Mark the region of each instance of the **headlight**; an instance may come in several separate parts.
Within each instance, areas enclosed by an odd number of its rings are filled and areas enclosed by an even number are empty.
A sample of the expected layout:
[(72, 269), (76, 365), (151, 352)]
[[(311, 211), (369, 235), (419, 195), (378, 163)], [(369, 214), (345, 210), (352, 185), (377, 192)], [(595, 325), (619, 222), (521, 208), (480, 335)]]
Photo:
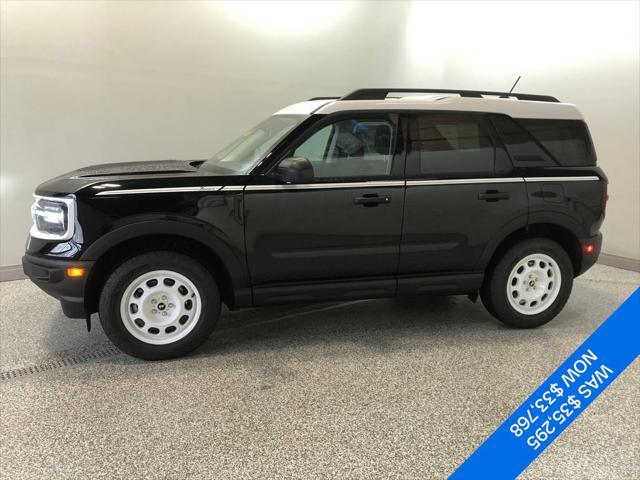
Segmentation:
[(43, 197), (35, 195), (36, 200), (31, 209), (33, 223), (30, 234), (33, 237), (50, 240), (68, 240), (73, 236), (75, 216), (75, 199), (72, 197)]

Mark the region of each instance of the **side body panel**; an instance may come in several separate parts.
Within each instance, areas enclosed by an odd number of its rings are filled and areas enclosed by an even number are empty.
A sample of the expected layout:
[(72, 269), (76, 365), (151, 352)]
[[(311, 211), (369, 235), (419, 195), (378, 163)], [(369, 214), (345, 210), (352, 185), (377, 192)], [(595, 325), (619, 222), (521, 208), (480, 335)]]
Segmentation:
[[(333, 188), (308, 188), (262, 191), (246, 190), (245, 195), (247, 218), (246, 237), (248, 262), (254, 286), (280, 282), (293, 282), (377, 276), (395, 276), (397, 266), (404, 197), (404, 181), (399, 181), (394, 187), (394, 182), (381, 182), (381, 186), (365, 187), (365, 182)], [(388, 198), (390, 202), (370, 207), (354, 203), (356, 198), (374, 195)]]
[[(495, 234), (501, 232), (512, 232), (527, 225), (527, 198), (524, 183), (520, 178), (505, 178), (503, 183), (491, 183), (491, 179), (469, 179), (470, 183), (460, 184), (444, 182), (440, 184), (422, 184), (417, 180), (408, 182), (399, 273), (402, 274), (474, 271), (482, 254)], [(484, 193), (493, 191), (507, 194), (509, 198), (494, 202), (483, 200), (478, 197)]]
[[(296, 301), (308, 301), (332, 298), (344, 299), (396, 295), (396, 278), (405, 193), (403, 131), (394, 113), (351, 112), (346, 115), (331, 115), (322, 119), (278, 151), (256, 173), (245, 191), (246, 221), (246, 252), (256, 304)], [(310, 184), (278, 184), (271, 175), (272, 170), (281, 159), (292, 155), (297, 148), (325, 127), (340, 122), (378, 121), (383, 118), (395, 124), (391, 167), (386, 175), (352, 176), (350, 167), (339, 177), (314, 177)], [(335, 161), (353, 165), (362, 157), (356, 154)], [(332, 141), (330, 136), (324, 151), (327, 155)]]
[[(410, 139), (408, 144), (425, 149), (426, 155), (410, 149), (407, 158), (407, 189), (399, 268), (399, 293), (407, 294), (433, 291), (433, 275), (458, 274), (444, 291), (476, 291), (482, 282), (484, 269), (479, 265), (482, 255), (489, 249), (494, 238), (503, 237), (528, 225), (528, 207), (526, 189), (523, 179), (515, 173), (504, 151), (500, 146), (484, 116), (475, 114), (421, 112), (419, 117), (415, 114), (408, 115), (410, 135), (417, 135), (421, 140)], [(484, 171), (476, 173), (458, 169), (458, 162), (474, 165), (476, 156), (482, 156)], [(455, 138), (444, 138), (445, 133), (455, 136), (461, 145), (453, 148)], [(441, 172), (428, 169), (431, 164), (436, 165)], [(451, 130), (458, 121), (461, 128)], [(435, 162), (423, 164), (432, 158), (436, 158)], [(450, 164), (451, 172), (444, 171)], [(476, 146), (464, 145), (475, 142)]]
[(562, 226), (572, 231), (578, 239), (591, 237), (599, 233), (600, 228), (604, 220), (604, 198), (607, 181), (606, 177), (598, 167), (584, 167), (562, 168), (553, 167), (542, 169), (529, 169), (523, 174), (526, 181), (530, 210), (530, 224), (550, 222)]

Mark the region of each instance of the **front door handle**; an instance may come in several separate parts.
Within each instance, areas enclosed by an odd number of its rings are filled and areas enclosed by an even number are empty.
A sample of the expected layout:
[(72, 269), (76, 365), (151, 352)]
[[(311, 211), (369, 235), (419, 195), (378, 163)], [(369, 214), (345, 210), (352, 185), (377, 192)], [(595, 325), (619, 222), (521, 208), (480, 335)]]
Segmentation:
[(494, 190), (490, 190), (483, 193), (478, 193), (478, 199), (483, 200), (489, 202), (495, 202), (501, 200), (505, 200), (510, 198), (510, 194), (506, 192), (499, 192)]
[(391, 197), (387, 195), (383, 196), (379, 196), (376, 194), (367, 194), (361, 197), (357, 197), (353, 198), (354, 204), (361, 205), (368, 207), (374, 207), (380, 204), (387, 203), (391, 203)]

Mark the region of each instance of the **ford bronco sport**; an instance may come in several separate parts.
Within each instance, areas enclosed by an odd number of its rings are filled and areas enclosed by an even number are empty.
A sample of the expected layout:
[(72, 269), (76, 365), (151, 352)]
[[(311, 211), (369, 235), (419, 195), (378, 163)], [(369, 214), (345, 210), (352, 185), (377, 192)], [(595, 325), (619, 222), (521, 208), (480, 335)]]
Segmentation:
[(316, 98), (281, 109), (208, 160), (123, 163), (93, 166), (47, 181), (37, 188), (32, 209), (33, 222), (23, 262), (24, 271), (41, 289), (59, 299), (67, 317), (88, 319), (96, 311), (107, 336), (126, 353), (149, 360), (182, 356), (199, 346), (214, 329), (224, 302), (230, 309), (279, 303), (434, 294), (468, 294), (473, 300), (479, 295), (489, 312), (507, 325), (523, 328), (536, 327), (549, 321), (561, 311), (571, 292), (573, 279), (593, 265), (599, 255), (608, 181), (599, 167), (587, 127), (578, 109), (549, 96), (476, 91), (409, 89), (360, 89), (341, 98)]

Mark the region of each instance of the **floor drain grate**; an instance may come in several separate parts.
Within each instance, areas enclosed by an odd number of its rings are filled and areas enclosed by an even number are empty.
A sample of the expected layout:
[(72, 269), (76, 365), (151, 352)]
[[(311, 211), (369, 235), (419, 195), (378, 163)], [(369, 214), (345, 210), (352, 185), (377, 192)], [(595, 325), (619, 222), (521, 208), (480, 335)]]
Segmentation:
[(4, 371), (0, 371), (0, 381), (4, 381), (60, 368), (85, 363), (89, 361), (114, 355), (122, 352), (114, 346), (108, 346), (96, 350), (80, 353), (72, 354), (46, 361), (36, 364), (14, 369)]

